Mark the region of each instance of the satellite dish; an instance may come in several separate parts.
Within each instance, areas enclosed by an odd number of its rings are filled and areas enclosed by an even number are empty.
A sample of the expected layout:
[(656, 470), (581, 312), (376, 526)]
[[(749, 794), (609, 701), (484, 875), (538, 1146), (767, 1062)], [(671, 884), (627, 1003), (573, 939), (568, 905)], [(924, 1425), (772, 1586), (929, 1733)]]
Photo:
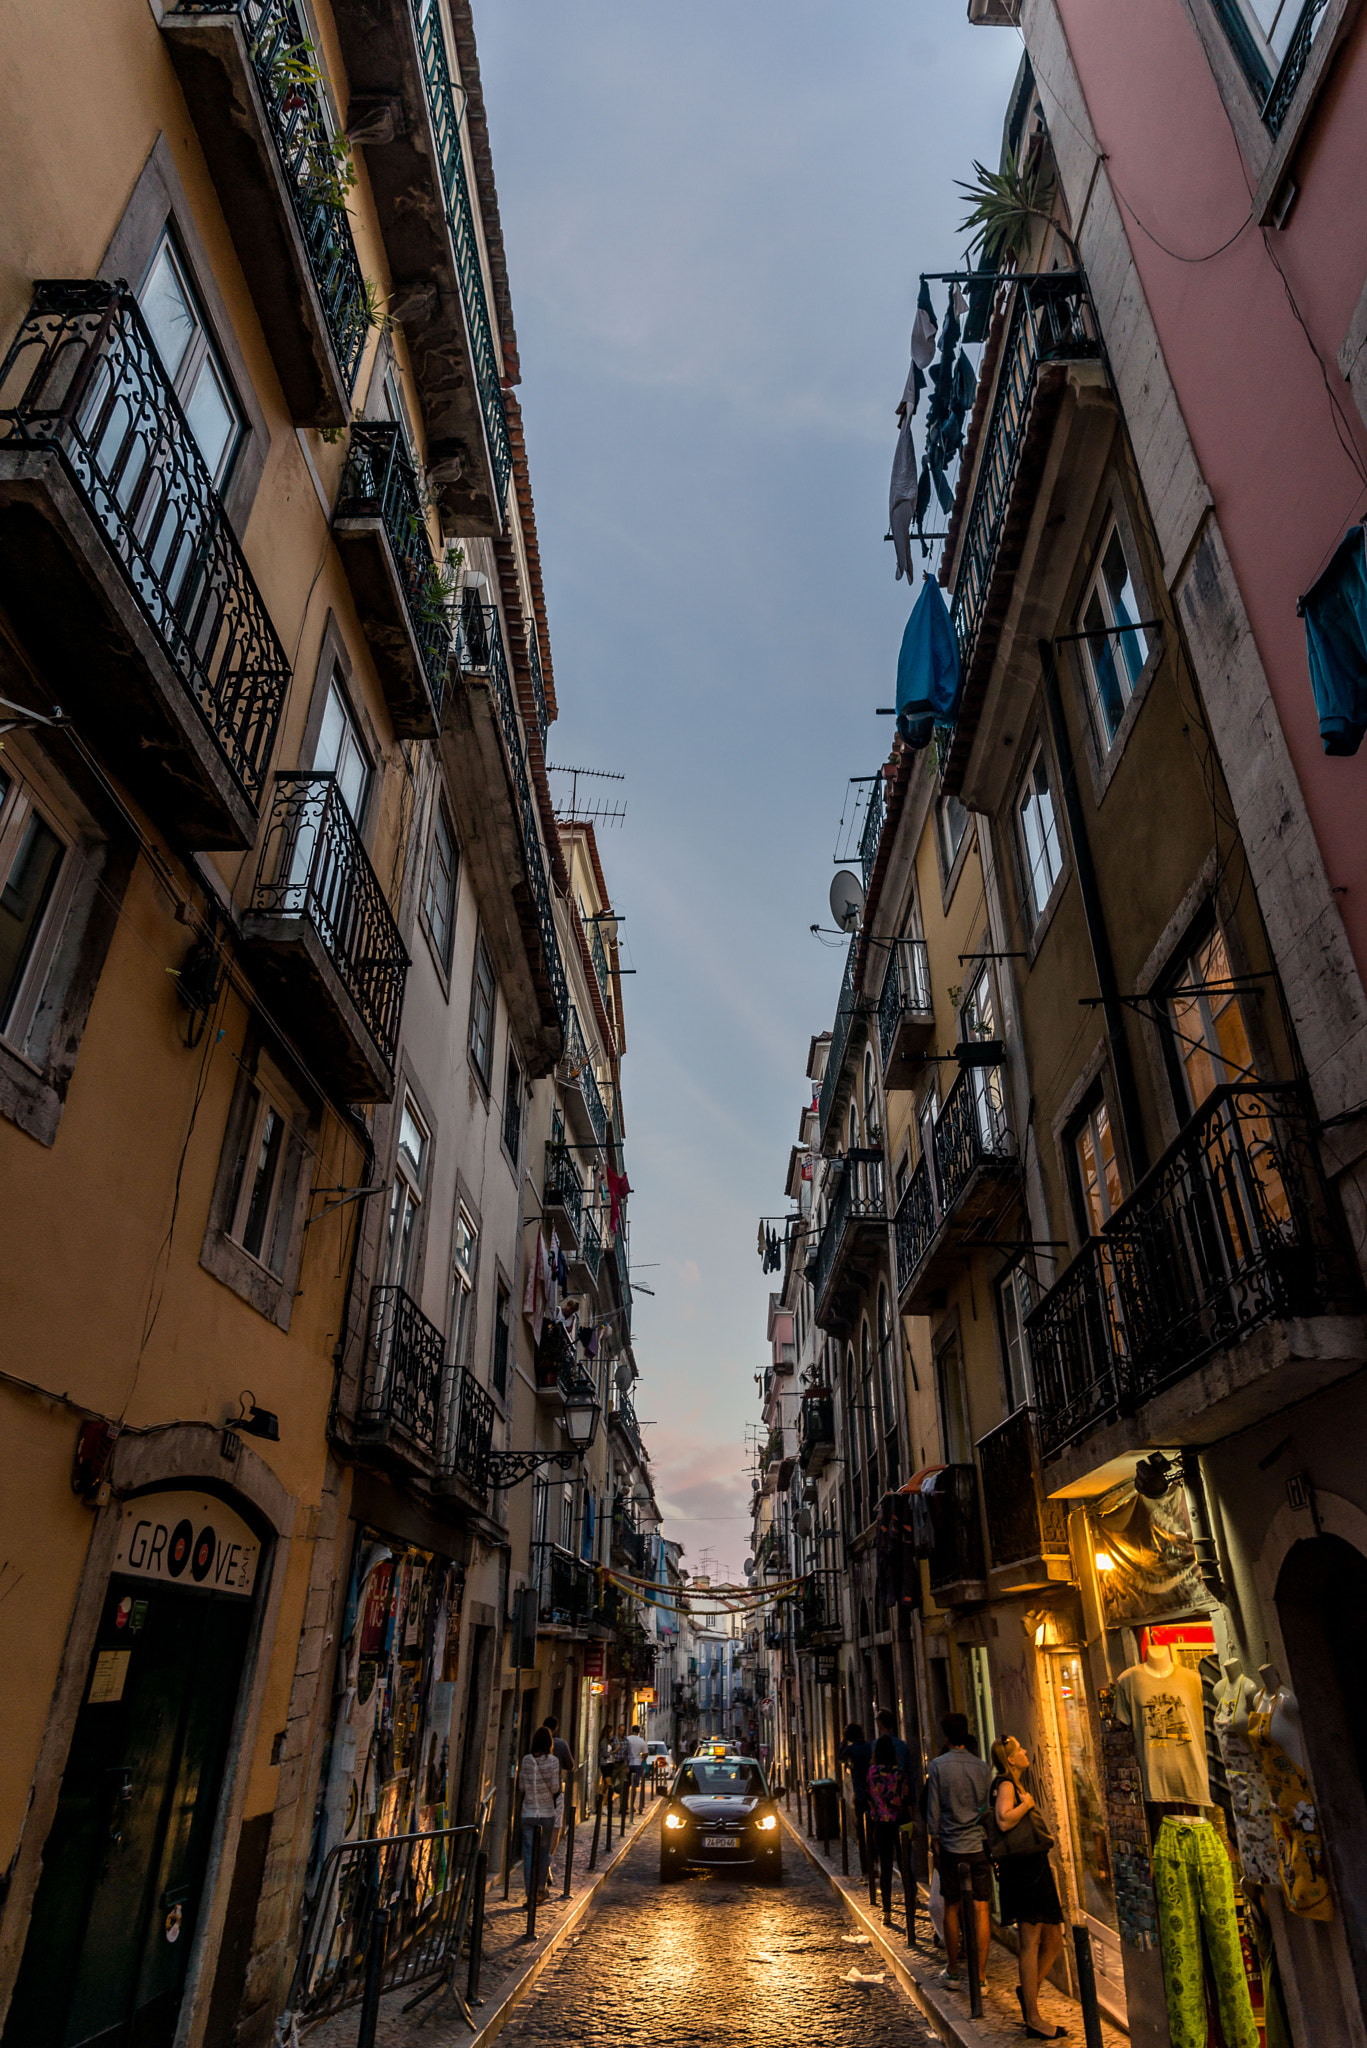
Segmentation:
[(749, 1578), (753, 1576), (755, 1568), (755, 1559), (751, 1557), (745, 1560), (743, 1568), (745, 1577)]
[(865, 893), (860, 879), (851, 870), (843, 869), (834, 876), (830, 891), (830, 907), (835, 923), (845, 932), (852, 933), (858, 928), (864, 907)]

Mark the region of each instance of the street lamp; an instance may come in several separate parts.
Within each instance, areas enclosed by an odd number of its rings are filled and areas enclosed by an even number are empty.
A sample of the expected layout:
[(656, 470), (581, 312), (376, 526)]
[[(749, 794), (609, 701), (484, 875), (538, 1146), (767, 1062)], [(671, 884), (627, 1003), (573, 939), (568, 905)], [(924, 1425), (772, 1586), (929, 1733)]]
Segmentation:
[(550, 1463), (568, 1464), (582, 1459), (595, 1440), (601, 1408), (592, 1382), (582, 1374), (563, 1389), (563, 1422), (570, 1446), (534, 1452), (511, 1452), (489, 1453), (487, 1460), (488, 1484), (494, 1490), (506, 1490)]
[(586, 1452), (595, 1441), (601, 1410), (593, 1382), (581, 1374), (564, 1393), (564, 1424), (569, 1439), (579, 1452)]

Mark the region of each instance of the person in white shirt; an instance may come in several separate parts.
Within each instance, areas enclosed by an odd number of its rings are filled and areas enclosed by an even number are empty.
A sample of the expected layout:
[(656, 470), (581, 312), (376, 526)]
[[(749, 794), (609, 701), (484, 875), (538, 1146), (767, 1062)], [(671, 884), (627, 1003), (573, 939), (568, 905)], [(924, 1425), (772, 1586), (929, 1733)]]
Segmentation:
[(644, 1765), (647, 1748), (646, 1742), (638, 1727), (633, 1727), (625, 1742), (628, 1768), (628, 1811), (644, 1807)]
[(544, 1726), (533, 1734), (530, 1753), (524, 1756), (519, 1767), (518, 1786), (521, 1799), (524, 1881), (528, 1900), (533, 1892), (533, 1863), (535, 1851), (535, 1828), (539, 1823), (542, 1829), (541, 1852), (535, 1883), (539, 1900), (549, 1897), (548, 1879), (552, 1837), (559, 1825), (562, 1811), (562, 1765), (552, 1752), (552, 1736)]

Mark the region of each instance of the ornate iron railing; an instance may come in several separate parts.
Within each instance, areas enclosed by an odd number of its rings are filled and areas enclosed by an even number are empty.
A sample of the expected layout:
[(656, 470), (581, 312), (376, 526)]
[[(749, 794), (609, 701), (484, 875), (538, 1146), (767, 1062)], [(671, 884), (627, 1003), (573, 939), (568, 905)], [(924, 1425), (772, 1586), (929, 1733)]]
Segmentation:
[(819, 1131), (823, 1142), (836, 1097), (851, 1027), (858, 1005), (854, 987), (854, 972), (858, 942), (856, 935), (850, 941), (832, 1033), (821, 1085), (819, 1103)]
[(171, 11), (183, 15), (230, 13), (241, 19), (249, 53), (342, 378), (348, 395), (353, 392), (370, 323), (366, 289), (347, 212), (343, 162), (317, 82), (317, 53), (307, 37), (294, 0), (181, 0)]
[(805, 1472), (817, 1452), (823, 1449), (834, 1450), (835, 1440), (834, 1409), (833, 1399), (829, 1393), (813, 1393), (803, 1396), (799, 1440), (799, 1461)]
[(580, 1239), (580, 1255), (592, 1278), (596, 1282), (600, 1272), (602, 1251), (601, 1233), (596, 1211), (590, 1209), (585, 1212)]
[(977, 1582), (985, 1579), (985, 1566), (978, 1503), (978, 1478), (973, 1465), (948, 1465), (929, 1482), (929, 1496), (935, 1543), (929, 1561), (929, 1580), (932, 1592), (962, 1582)]
[(571, 1004), (569, 1014), (569, 1025), (566, 1052), (572, 1067), (577, 1070), (577, 1078), (595, 1135), (599, 1143), (604, 1144), (607, 1138), (608, 1116), (576, 1009)]
[(583, 1181), (574, 1163), (573, 1154), (566, 1145), (548, 1142), (546, 1146), (546, 1162), (543, 1186), (543, 1202), (548, 1207), (555, 1206), (561, 1208), (570, 1220), (578, 1237), (582, 1222), (584, 1188)]
[(535, 1546), (534, 1576), (538, 1591), (539, 1617), (541, 1624), (576, 1627), (586, 1626), (593, 1616), (595, 1605), (595, 1569), (558, 1544), (542, 1541)]
[(336, 509), (337, 518), (374, 518), (383, 524), (397, 571), (415, 641), (419, 649), (435, 713), (440, 713), (454, 631), (454, 610), (444, 594), (423, 513), (420, 491), (400, 426), (393, 422), (358, 422), (353, 426)]
[(1085, 286), (1077, 272), (1062, 272), (1021, 278), (1012, 287), (1012, 301), (988, 427), (957, 567), (951, 611), (965, 673), (972, 661), (1039, 366), (1052, 360), (1091, 357), (1100, 352)]
[(928, 1017), (933, 1008), (927, 947), (923, 940), (901, 939), (890, 947), (878, 1008), (878, 1022), (881, 1056), (885, 1066), (901, 1014), (909, 1012)]
[(609, 1004), (610, 971), (598, 920), (592, 920), (590, 944), (591, 956), (605, 1007)]
[(183, 411), (169, 384), (135, 299), (125, 286), (98, 281), (40, 282), (26, 318), (0, 367), (0, 445), (54, 449), (105, 536), (111, 554), (219, 751), (255, 809), (259, 807), (289, 678), (289, 664)]
[(1048, 1456), (1101, 1420), (1134, 1411), (1158, 1392), (1186, 1376), (1208, 1356), (1274, 1319), (1320, 1313), (1349, 1295), (1302, 1095), (1295, 1087), (1238, 1083), (1215, 1089), (1156, 1165), (1037, 1305), (1026, 1321), (1039, 1400), (1041, 1444)]
[(1274, 138), (1280, 134), (1308, 62), (1311, 47), (1329, 0), (1306, 0), (1292, 37), (1262, 109), (1263, 121)]
[(883, 1152), (872, 1148), (851, 1151), (832, 1163), (828, 1177), (836, 1182), (829, 1199), (827, 1218), (815, 1256), (808, 1265), (808, 1276), (819, 1302), (837, 1261), (846, 1232), (863, 1223), (885, 1223)]
[(460, 136), (461, 118), (447, 58), (440, 11), (434, 0), (412, 0), (415, 30), (422, 59), (431, 120), (439, 158), (448, 225), (451, 234), (487, 444), (494, 473), (500, 514), (505, 503), (512, 467), (512, 450)]
[(885, 801), (884, 778), (881, 772), (873, 778), (860, 843), (860, 853), (863, 883), (866, 894), (870, 886), (885, 815)]
[(536, 622), (532, 619), (528, 621), (527, 651), (539, 736), (544, 750), (549, 724), (549, 716)]
[(935, 1120), (935, 1162), (941, 1209), (948, 1216), (973, 1176), (984, 1163), (999, 1163), (1013, 1158), (1016, 1144), (1007, 1119), (1002, 1068), (966, 1068), (959, 1074)]
[(614, 1389), (609, 1409), (608, 1421), (619, 1428), (639, 1456), (642, 1450), (642, 1442), (639, 1423), (633, 1403), (629, 1396)]
[(403, 1433), (413, 1445), (434, 1459), (440, 1447), (446, 1407), (446, 1342), (443, 1334), (400, 1286), (376, 1286), (371, 1293), (365, 1384), (359, 1418), (366, 1424), (389, 1425)]
[(489, 1483), (489, 1465), (495, 1413), (491, 1396), (465, 1367), (459, 1366), (453, 1370), (442, 1452), (442, 1464), (447, 1472), (460, 1478), (477, 1494), (487, 1493)]
[(408, 958), (387, 900), (332, 774), (286, 772), (275, 775), (272, 805), (251, 907), (254, 912), (307, 919), (321, 941), (334, 969), (391, 1071), (395, 1064)]
[(1039, 1477), (1039, 1446), (1034, 1410), (1024, 1405), (977, 1443), (990, 1556), (994, 1567), (1001, 1568), (1046, 1555), (1067, 1555), (1067, 1507), (1044, 1496)]
[(922, 1153), (899, 1202), (894, 1218), (894, 1236), (899, 1294), (904, 1291), (929, 1248), (938, 1227), (939, 1218), (926, 1155)]
[(524, 851), (553, 998), (563, 1031), (569, 1027), (569, 996), (558, 939), (526, 759), (525, 741), (517, 716), (509, 676), (500, 617), (496, 606), (484, 605), (468, 590), (461, 601), (457, 642), (461, 669), (488, 673), (516, 789)]
[[(613, 1514), (611, 1539), (613, 1547), (621, 1551), (635, 1576), (644, 1576), (649, 1559), (648, 1542), (635, 1517), (630, 1511), (618, 1507)], [(636, 1440), (639, 1449), (639, 1435)]]
[(844, 1632), (840, 1596), (840, 1573), (833, 1570), (817, 1570), (808, 1575), (798, 1598), (794, 1634), (795, 1648), (805, 1648), (819, 1640), (826, 1641)]

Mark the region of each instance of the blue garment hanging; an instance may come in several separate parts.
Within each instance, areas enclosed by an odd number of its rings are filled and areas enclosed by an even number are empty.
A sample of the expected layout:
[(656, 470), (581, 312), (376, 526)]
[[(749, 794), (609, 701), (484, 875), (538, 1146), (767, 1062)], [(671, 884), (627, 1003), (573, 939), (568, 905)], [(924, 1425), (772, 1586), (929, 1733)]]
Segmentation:
[(896, 701), (897, 729), (909, 747), (924, 748), (930, 741), (935, 723), (951, 723), (957, 715), (962, 685), (957, 637), (938, 582), (928, 576), (904, 631), (898, 661)]
[(1367, 730), (1367, 560), (1363, 526), (1357, 526), (1346, 535), (1323, 574), (1297, 605), (1305, 624), (1309, 670), (1317, 708), (1324, 753), (1333, 756), (1355, 755)]

